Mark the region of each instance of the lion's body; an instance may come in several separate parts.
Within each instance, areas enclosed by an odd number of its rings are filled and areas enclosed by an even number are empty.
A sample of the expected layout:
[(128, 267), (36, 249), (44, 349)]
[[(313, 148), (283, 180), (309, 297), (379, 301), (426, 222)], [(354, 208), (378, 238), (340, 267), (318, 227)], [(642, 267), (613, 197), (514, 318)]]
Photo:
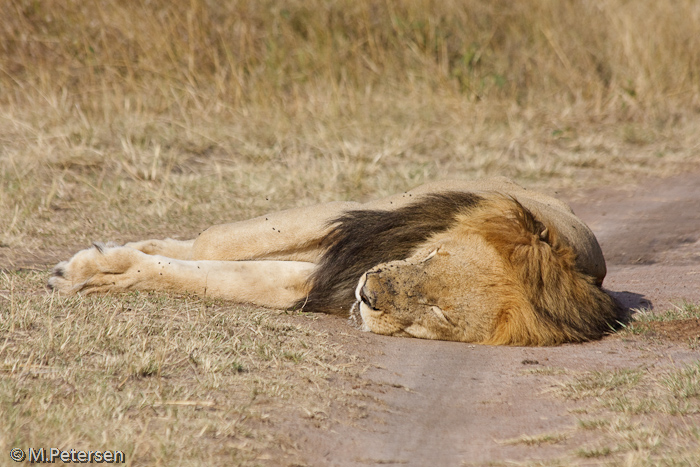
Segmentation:
[(346, 314), (351, 310), (364, 329), (384, 334), (510, 345), (547, 345), (598, 338), (619, 319), (616, 303), (599, 288), (605, 275), (605, 261), (593, 234), (564, 203), (540, 193), (526, 190), (504, 178), (470, 182), (438, 182), (370, 203), (332, 203), (274, 213), (247, 221), (211, 227), (193, 241), (149, 240), (118, 247), (100, 246), (77, 253), (70, 261), (59, 264), (48, 284), (63, 293), (135, 290), (164, 290), (194, 293), (279, 308), (302, 307), (307, 311)]

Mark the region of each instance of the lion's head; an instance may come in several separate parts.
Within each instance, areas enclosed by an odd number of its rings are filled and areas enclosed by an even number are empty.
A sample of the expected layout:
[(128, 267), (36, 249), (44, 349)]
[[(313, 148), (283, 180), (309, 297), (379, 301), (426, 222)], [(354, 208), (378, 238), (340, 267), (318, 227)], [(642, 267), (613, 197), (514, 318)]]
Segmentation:
[(472, 342), (529, 345), (547, 345), (600, 337), (618, 315), (615, 302), (595, 284), (593, 278), (577, 271), (574, 252), (558, 238), (557, 233), (537, 220), (515, 200), (503, 197), (487, 201), (469, 213), (461, 214), (453, 227), (430, 238), (407, 259), (380, 264), (367, 271), (360, 280), (355, 293), (357, 301), (352, 310), (354, 320), (365, 330), (380, 334)]
[(451, 238), (449, 234), (440, 236), (409, 258), (382, 264), (373, 268), (363, 275), (356, 290), (357, 303), (355, 310), (360, 313), (362, 329), (380, 334), (409, 336), (422, 338), (478, 342), (487, 339), (495, 324), (494, 310), (501, 309), (504, 305), (500, 295), (492, 292), (499, 289), (507, 280), (503, 261), (494, 248), (480, 236), (474, 235), (464, 238)]

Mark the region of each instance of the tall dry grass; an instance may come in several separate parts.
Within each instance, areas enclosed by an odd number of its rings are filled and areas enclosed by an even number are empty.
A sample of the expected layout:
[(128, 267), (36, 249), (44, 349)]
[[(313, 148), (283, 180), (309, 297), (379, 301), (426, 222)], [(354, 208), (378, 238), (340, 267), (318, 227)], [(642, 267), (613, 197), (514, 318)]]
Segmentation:
[(54, 1), (6, 0), (0, 4), (0, 220), (0, 245), (32, 251), (52, 245), (82, 245), (96, 238), (163, 233), (164, 225), (190, 236), (206, 225), (294, 205), (334, 199), (376, 197), (432, 179), (504, 174), (534, 185), (556, 186), (610, 181), (639, 174), (670, 174), (697, 160), (700, 69), (700, 4), (690, 1), (669, 2), (612, 0), (595, 2), (529, 1), (265, 1)]
[(466, 101), (482, 100), (519, 105), (588, 103), (596, 115), (635, 117), (635, 110), (659, 109), (659, 117), (674, 109), (697, 107), (700, 82), (700, 7), (697, 2), (611, 1), (581, 2), (541, 1), (507, 2), (414, 0), (410, 1), (286, 1), (179, 2), (153, 1), (39, 2), (17, 0), (4, 2), (1, 37), (3, 104), (13, 106), (35, 105), (41, 99), (48, 108), (65, 103), (77, 105), (91, 118), (108, 121), (112, 112), (140, 112), (174, 115), (205, 109), (221, 114), (254, 106), (284, 107), (287, 113), (320, 93), (351, 102), (358, 95), (394, 91), (400, 94), (445, 93)]

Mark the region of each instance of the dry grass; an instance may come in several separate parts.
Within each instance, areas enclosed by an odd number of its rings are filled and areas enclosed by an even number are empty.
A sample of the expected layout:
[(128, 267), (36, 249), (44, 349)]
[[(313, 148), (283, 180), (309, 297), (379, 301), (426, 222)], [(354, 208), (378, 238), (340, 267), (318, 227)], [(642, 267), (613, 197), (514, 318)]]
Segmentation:
[(624, 324), (618, 332), (621, 337), (640, 336), (650, 339), (660, 338), (688, 344), (691, 349), (699, 349), (700, 341), (697, 330), (698, 319), (700, 319), (700, 305), (686, 302), (681, 302), (666, 310), (659, 312), (649, 309), (642, 309), (634, 310), (630, 321)]
[(210, 223), (246, 217), (266, 210), (333, 199), (364, 198), (398, 191), (430, 179), (504, 174), (537, 185), (557, 186), (610, 181), (642, 174), (670, 174), (693, 162), (700, 139), (698, 126), (700, 61), (694, 51), (700, 48), (700, 7), (694, 2), (554, 2), (339, 2), (185, 2), (38, 2), (11, 0), (3, 3), (0, 31), (0, 219), (0, 245), (27, 250), (72, 248), (98, 238), (126, 239), (156, 232), (189, 236)]
[(545, 433), (537, 435), (524, 435), (514, 438), (500, 441), (501, 443), (509, 445), (516, 445), (520, 444), (528, 446), (539, 446), (543, 444), (555, 444), (568, 440), (571, 434), (556, 432), (558, 433)]
[[(692, 0), (665, 6), (649, 0), (631, 4), (621, 1), (590, 4), (564, 3), (555, 1), (501, 2), (412, 0), (408, 2), (330, 1), (239, 1), (222, 4), (195, 0), (179, 4), (161, 1), (127, 3), (107, 0), (90, 4), (75, 2), (39, 3), (17, 0), (5, 3), (3, 29), (3, 82), (12, 88), (44, 93), (45, 102), (78, 104), (85, 117), (110, 120), (109, 111), (176, 113), (183, 119), (209, 107), (222, 112), (252, 105), (302, 107), (307, 98), (328, 92), (341, 101), (393, 87), (401, 91), (443, 91), (479, 100), (497, 100), (524, 106), (541, 103), (545, 95), (561, 104), (590, 102), (594, 111), (619, 117), (623, 108), (632, 119), (636, 112), (656, 105), (677, 113), (677, 107), (697, 106), (699, 61), (694, 51), (700, 47), (698, 32), (700, 9)], [(4, 98), (13, 104), (34, 103), (16, 91)]]
[(700, 460), (700, 432), (698, 425), (700, 410), (700, 393), (697, 388), (700, 383), (700, 365), (696, 363), (678, 368), (660, 369), (596, 371), (579, 374), (559, 382), (558, 394), (566, 399), (583, 401), (585, 408), (576, 410), (587, 415), (579, 420), (578, 431), (569, 436), (585, 440), (574, 452), (575, 457), (586, 459), (597, 459), (607, 465), (633, 466), (640, 465), (696, 465)]
[(274, 427), (285, 420), (299, 418), (321, 426), (334, 410), (347, 406), (352, 390), (343, 386), (343, 378), (352, 378), (358, 370), (355, 360), (324, 334), (310, 330), (303, 315), (288, 317), (286, 313), (193, 298), (134, 293), (117, 296), (62, 298), (35, 292), (45, 280), (45, 274), (28, 271), (0, 274), (0, 418), (0, 451), (7, 453), (11, 448), (122, 449), (130, 465), (255, 465), (267, 459), (284, 459), (289, 463), (300, 457), (293, 441)]
[(96, 240), (128, 241), (149, 236), (190, 237), (209, 225), (312, 202), (382, 196), (432, 179), (507, 175), (536, 186), (552, 188), (675, 173), (698, 161), (700, 97), (700, 5), (689, 0), (677, 2), (441, 1), (287, 1), (186, 2), (54, 1), (8, 0), (0, 3), (0, 254), (0, 449), (34, 445), (124, 449), (133, 464), (178, 464), (258, 463), (273, 455), (295, 460), (294, 448), (275, 431), (274, 423), (286, 414), (323, 414), (333, 401), (346, 399), (341, 385), (327, 381), (333, 375), (352, 376), (352, 358), (296, 318), (293, 325), (279, 312), (191, 298), (154, 295), (64, 299), (45, 294), (46, 267)]
[(700, 318), (700, 305), (688, 302), (682, 302), (670, 308), (659, 312), (655, 312), (650, 309), (644, 309), (634, 310), (632, 317), (632, 323), (642, 323), (663, 322), (696, 318)]

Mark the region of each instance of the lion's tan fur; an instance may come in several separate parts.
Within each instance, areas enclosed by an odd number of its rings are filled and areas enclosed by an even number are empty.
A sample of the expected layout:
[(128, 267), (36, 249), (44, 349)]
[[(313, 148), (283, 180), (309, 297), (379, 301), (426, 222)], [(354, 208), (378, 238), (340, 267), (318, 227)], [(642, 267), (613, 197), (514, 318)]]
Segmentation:
[[(129, 290), (163, 290), (193, 293), (281, 308), (306, 305), (309, 295), (320, 292), (316, 284), (329, 262), (328, 252), (338, 248), (345, 264), (352, 265), (356, 254), (364, 257), (363, 267), (345, 283), (332, 287), (345, 287), (338, 310), (347, 313), (353, 300), (352, 293), (358, 280), (356, 309), (365, 329), (386, 334), (509, 345), (548, 345), (598, 338), (617, 320), (617, 305), (599, 286), (605, 275), (605, 263), (595, 237), (564, 203), (501, 178), (487, 181), (434, 183), (372, 203), (332, 203), (270, 214), (246, 221), (211, 227), (195, 240), (149, 240), (120, 247), (101, 246), (79, 252), (69, 261), (58, 264), (48, 284), (62, 293), (98, 293)], [(383, 237), (379, 244), (361, 235), (373, 235), (362, 224), (374, 218)], [(348, 240), (336, 236), (337, 226), (352, 223)], [(343, 253), (336, 241), (349, 241), (357, 253)], [(392, 233), (398, 228), (404, 246), (394, 250)], [(433, 203), (441, 203), (438, 211), (432, 211)], [(433, 217), (425, 223), (420, 216)]]

